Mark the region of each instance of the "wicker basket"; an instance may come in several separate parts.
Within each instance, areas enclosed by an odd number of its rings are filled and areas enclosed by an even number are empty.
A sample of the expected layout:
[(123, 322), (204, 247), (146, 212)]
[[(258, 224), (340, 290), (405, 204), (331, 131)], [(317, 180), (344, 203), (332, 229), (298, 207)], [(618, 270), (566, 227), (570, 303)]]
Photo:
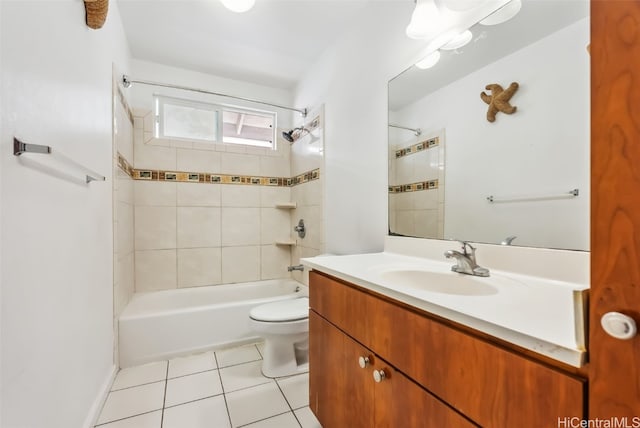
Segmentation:
[(89, 27), (93, 29), (98, 29), (102, 27), (105, 23), (108, 11), (108, 4), (109, 0), (84, 0), (86, 12), (86, 22)]

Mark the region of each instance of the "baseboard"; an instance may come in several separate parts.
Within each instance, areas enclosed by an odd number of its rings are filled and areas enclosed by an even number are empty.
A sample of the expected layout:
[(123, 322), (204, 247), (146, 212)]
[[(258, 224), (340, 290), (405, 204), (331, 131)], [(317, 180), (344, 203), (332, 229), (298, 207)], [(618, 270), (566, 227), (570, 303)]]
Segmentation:
[(117, 373), (117, 366), (113, 364), (110, 371), (102, 385), (96, 398), (93, 403), (83, 424), (83, 428), (93, 428), (97, 421), (103, 406), (111, 389), (114, 380)]

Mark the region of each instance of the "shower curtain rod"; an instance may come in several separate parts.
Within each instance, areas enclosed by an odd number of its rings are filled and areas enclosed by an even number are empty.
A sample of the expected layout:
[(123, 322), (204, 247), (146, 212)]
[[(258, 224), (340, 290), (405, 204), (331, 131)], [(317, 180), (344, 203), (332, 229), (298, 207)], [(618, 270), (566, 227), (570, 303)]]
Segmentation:
[(188, 87), (184, 86), (167, 84), (156, 82), (130, 79), (127, 75), (122, 75), (122, 83), (125, 88), (129, 88), (134, 83), (169, 88), (184, 90), (218, 96), (236, 99), (256, 103), (293, 111), (300, 113), (302, 117), (306, 117), (308, 112), (307, 108), (301, 109), (280, 105), (263, 101), (214, 92), (202, 89)]
[(419, 128), (412, 128), (399, 125), (395, 124), (389, 124), (388, 126), (390, 127), (408, 130), (412, 131), (416, 136), (420, 136), (422, 132), (423, 131)]

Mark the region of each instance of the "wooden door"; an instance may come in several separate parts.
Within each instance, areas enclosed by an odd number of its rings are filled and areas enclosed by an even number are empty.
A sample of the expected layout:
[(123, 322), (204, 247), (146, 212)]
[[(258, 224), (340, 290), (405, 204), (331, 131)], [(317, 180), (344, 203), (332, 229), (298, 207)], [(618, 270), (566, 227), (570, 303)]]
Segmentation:
[(310, 406), (323, 428), (373, 428), (373, 378), (366, 375), (371, 372), (368, 367), (364, 369), (360, 368), (358, 363), (360, 356), (369, 357), (371, 362), (375, 361), (367, 350), (355, 342), (334, 326), (313, 311), (310, 311), (310, 380)]
[[(640, 335), (628, 340), (614, 339), (605, 332), (600, 324), (601, 317), (607, 312), (616, 311), (630, 316), (640, 323), (640, 1), (618, 0), (591, 0), (591, 162), (592, 166), (591, 183), (591, 251), (592, 262), (590, 326), (589, 418), (640, 417)], [(633, 419), (626, 419), (630, 425)]]

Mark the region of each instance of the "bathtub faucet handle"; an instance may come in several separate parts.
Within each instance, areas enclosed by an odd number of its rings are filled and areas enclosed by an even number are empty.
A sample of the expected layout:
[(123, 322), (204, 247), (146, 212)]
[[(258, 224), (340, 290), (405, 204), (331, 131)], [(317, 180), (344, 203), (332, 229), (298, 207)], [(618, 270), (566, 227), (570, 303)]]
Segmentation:
[(289, 271), (287, 272), (298, 271), (304, 271), (304, 266), (301, 264), (293, 266), (288, 266), (287, 270)]

